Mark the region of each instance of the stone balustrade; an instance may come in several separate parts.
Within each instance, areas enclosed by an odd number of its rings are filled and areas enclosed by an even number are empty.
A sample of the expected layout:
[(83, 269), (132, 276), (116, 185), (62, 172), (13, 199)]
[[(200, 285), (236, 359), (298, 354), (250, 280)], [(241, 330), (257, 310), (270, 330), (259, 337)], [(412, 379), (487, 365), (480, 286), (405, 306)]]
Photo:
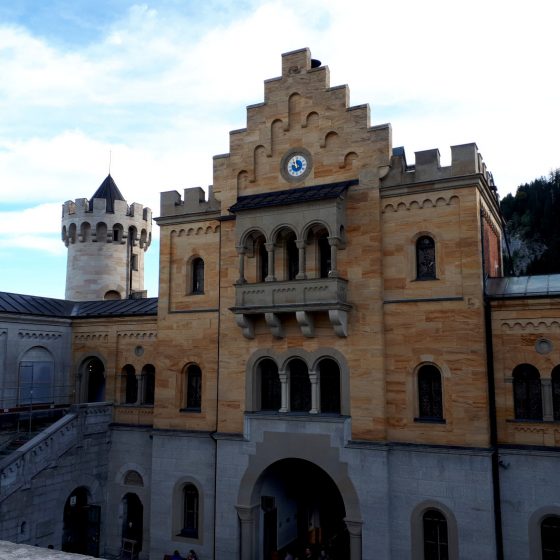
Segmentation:
[(322, 312), (328, 312), (329, 318), (337, 335), (347, 337), (347, 314), (351, 307), (347, 300), (347, 280), (337, 277), (312, 279), (268, 282), (252, 284), (245, 283), (236, 285), (236, 306), (230, 309), (236, 314), (236, 322), (243, 330), (243, 334), (248, 338), (254, 338), (253, 321), (256, 315), (264, 315), (266, 323), (275, 337), (280, 338), (284, 337), (281, 315), (294, 312), (303, 334), (307, 337), (314, 337), (314, 326), (313, 313)]

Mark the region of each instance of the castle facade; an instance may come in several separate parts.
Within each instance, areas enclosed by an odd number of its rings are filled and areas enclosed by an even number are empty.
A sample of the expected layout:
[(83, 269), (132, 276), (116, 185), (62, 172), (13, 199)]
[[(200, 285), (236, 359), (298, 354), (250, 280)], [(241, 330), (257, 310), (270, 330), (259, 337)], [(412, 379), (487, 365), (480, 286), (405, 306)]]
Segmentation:
[(469, 559), (548, 560), (560, 555), (560, 486), (555, 479), (560, 466), (560, 277), (512, 277), (504, 275), (502, 253), (504, 234), (496, 185), (474, 143), (451, 146), (451, 165), (441, 166), (438, 149), (416, 152), (414, 165), (408, 163), (404, 149), (392, 146), (390, 124), (370, 125), (369, 106), (350, 106), (347, 86), (330, 86), (329, 70), (304, 49), (282, 55), (282, 76), (265, 81), (264, 102), (247, 107), (247, 127), (230, 133), (230, 153), (214, 156), (214, 181), (207, 193), (199, 187), (161, 193), (158, 298), (143, 298), (143, 254), (151, 242), (151, 212), (138, 204), (128, 205), (109, 176), (91, 199), (64, 203), (63, 238), (69, 249), (66, 301), (0, 293), (0, 361), (4, 366), (1, 395), (5, 413), (20, 423), (26, 410), (64, 410), (63, 416), (0, 462), (0, 538), (108, 557), (130, 552), (142, 559), (159, 559), (174, 551), (196, 550), (201, 559), (273, 560), (304, 549), (325, 550), (333, 560)]

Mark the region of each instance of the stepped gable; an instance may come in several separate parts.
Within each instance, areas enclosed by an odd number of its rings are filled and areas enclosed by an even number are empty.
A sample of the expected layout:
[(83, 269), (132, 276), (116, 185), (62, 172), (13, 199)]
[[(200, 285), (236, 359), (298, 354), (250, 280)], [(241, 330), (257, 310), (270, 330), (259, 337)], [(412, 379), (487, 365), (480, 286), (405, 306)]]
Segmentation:
[[(247, 106), (246, 128), (230, 131), (230, 153), (215, 155), (213, 193), (222, 204), (223, 213), (237, 202), (238, 198), (266, 192), (273, 192), (358, 179), (363, 171), (388, 165), (391, 153), (391, 128), (389, 124), (370, 126), (370, 109), (368, 104), (351, 106), (348, 85), (330, 86), (330, 69), (311, 57), (310, 50), (306, 48), (282, 54), (281, 76), (264, 81), (264, 102)], [(296, 178), (286, 173), (286, 165), (290, 157), (297, 153), (304, 154), (307, 160), (307, 171)]]
[(114, 204), (115, 200), (125, 201), (124, 198), (110, 174), (108, 175), (90, 199), (89, 204), (89, 210), (93, 212), (93, 199), (106, 199), (106, 212), (114, 212)]

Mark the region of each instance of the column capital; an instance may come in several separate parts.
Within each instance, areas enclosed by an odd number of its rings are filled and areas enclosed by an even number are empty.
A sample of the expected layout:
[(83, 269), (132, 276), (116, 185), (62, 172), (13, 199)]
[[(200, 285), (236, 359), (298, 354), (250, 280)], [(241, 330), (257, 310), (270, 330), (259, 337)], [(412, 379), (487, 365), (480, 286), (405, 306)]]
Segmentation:
[(245, 506), (241, 505), (236, 505), (235, 508), (238, 514), (239, 518), (242, 523), (251, 523), (254, 519), (253, 515), (255, 511), (260, 505)]
[(349, 534), (353, 537), (361, 536), (363, 523), (362, 521), (356, 521), (350, 520), (347, 518), (345, 518), (344, 521), (348, 530)]

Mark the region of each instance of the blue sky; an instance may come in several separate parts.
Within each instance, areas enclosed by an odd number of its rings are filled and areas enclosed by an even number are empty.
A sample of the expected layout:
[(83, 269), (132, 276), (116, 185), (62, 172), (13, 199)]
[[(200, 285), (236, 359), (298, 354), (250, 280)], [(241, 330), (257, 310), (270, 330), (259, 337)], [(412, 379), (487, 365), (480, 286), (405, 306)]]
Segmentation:
[[(262, 102), (264, 80), (280, 75), (281, 53), (306, 47), (331, 70), (331, 85), (349, 84), (352, 104), (370, 104), (372, 124), (392, 123), (393, 146), (404, 146), (411, 163), (415, 151), (439, 147), (443, 164), (449, 164), (449, 145), (476, 142), (503, 196), (520, 185), (560, 167), (558, 82), (559, 52), (556, 39), (560, 4), (554, 0), (495, 2), (476, 0), (466, 2), (401, 0), (397, 3), (374, 0), (244, 0), (229, 1), (159, 0), (140, 2), (125, 0), (14, 0), (0, 5), (0, 290), (64, 298), (66, 249), (60, 239), (61, 204), (67, 200), (90, 197), (107, 175), (111, 153), (111, 173), (128, 203), (139, 202), (159, 214), (159, 192), (212, 184), (212, 155), (228, 152), (229, 130), (245, 127), (246, 105)], [(158, 229), (154, 223), (154, 241), (146, 256), (146, 287), (150, 296), (157, 296)]]

